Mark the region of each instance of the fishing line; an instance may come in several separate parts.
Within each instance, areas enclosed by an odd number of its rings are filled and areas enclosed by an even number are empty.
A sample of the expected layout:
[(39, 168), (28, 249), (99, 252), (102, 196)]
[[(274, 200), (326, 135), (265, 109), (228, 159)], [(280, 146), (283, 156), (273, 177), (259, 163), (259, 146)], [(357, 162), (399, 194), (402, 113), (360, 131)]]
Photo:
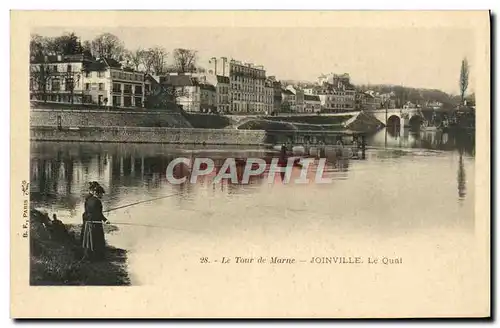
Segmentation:
[(102, 212), (107, 213), (108, 213), (112, 211), (120, 209), (137, 205), (142, 203), (151, 202), (153, 201), (171, 197), (182, 194), (182, 192), (180, 192), (178, 193), (172, 194), (160, 197), (154, 198), (136, 202), (129, 204), (109, 209)]
[(152, 228), (168, 229), (181, 231), (188, 232), (193, 232), (195, 231), (182, 229), (169, 227), (168, 226), (164, 226), (148, 225), (131, 223), (121, 222), (113, 222), (115, 221), (108, 223), (111, 225), (123, 225), (136, 226)]

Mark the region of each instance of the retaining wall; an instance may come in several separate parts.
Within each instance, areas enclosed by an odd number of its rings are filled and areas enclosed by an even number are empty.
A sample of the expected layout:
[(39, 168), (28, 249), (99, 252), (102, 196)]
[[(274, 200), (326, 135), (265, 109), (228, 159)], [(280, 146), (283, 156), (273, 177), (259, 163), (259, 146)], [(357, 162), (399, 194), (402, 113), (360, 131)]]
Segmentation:
[(191, 127), (190, 123), (179, 113), (173, 112), (151, 111), (145, 112), (131, 112), (115, 111), (93, 110), (68, 110), (46, 109), (32, 109), (30, 113), (30, 125), (33, 127), (58, 127), (58, 117), (60, 117), (62, 127), (95, 127), (118, 126), (147, 127), (169, 127), (186, 128)]
[(136, 127), (100, 127), (73, 129), (65, 129), (59, 130), (52, 127), (31, 127), (31, 140), (36, 141), (66, 141), (89, 142), (109, 142), (132, 143), (155, 143), (178, 144), (196, 144), (219, 145), (262, 145), (266, 144), (267, 135), (265, 131), (253, 131), (221, 129), (196, 129)]

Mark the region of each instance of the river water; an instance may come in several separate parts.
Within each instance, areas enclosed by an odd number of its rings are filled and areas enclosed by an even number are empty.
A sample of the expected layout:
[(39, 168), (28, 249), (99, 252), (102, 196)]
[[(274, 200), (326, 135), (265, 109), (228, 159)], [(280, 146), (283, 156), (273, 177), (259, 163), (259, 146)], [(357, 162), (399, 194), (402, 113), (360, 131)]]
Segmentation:
[[(312, 293), (336, 304), (339, 298), (349, 302), (359, 302), (362, 310), (364, 302), (381, 302), (375, 295), (386, 295), (385, 301), (397, 302), (398, 294), (386, 292), (387, 286), (422, 298), (422, 307), (433, 306), (433, 311), (445, 311), (446, 305), (432, 299), (436, 294), (454, 300), (453, 307), (466, 309), (472, 299), (462, 300), (464, 293), (474, 288), (475, 230), (474, 203), (474, 137), (464, 133), (457, 136), (435, 132), (412, 133), (408, 131), (387, 132), (383, 130), (369, 138), (365, 160), (327, 161), (325, 175), (334, 181), (328, 184), (280, 184), (279, 174), (272, 185), (264, 179), (253, 179), (250, 184), (210, 183), (205, 180), (195, 184), (174, 185), (164, 178), (167, 164), (175, 157), (203, 156), (212, 158), (266, 156), (264, 149), (191, 147), (149, 145), (33, 142), (31, 146), (31, 206), (57, 215), (65, 223), (80, 223), (87, 182), (96, 179), (106, 190), (103, 200), (104, 208), (110, 209), (141, 201), (146, 202), (112, 211), (107, 215), (109, 220), (117, 224), (119, 230), (107, 236), (109, 243), (129, 250), (128, 262), (133, 284), (147, 286), (168, 286), (172, 294), (188, 297), (194, 306), (212, 291), (211, 286), (229, 285), (234, 292), (207, 306), (215, 311), (231, 304), (235, 297), (254, 300), (260, 286), (279, 276), (276, 288), (284, 287), (280, 292), (270, 289), (260, 290), (262, 302), (253, 305), (264, 311), (275, 302), (290, 296), (290, 311), (309, 311), (308, 306), (297, 299), (297, 293), (305, 295)], [(404, 260), (405, 265), (379, 265), (366, 270), (337, 269), (333, 274), (330, 266), (308, 264), (313, 256), (360, 256), (366, 264), (368, 257)], [(293, 257), (300, 263), (292, 267), (247, 265), (244, 271), (234, 261), (236, 257)], [(358, 294), (350, 294), (344, 289), (334, 296), (330, 288), (340, 287), (348, 279), (355, 279), (360, 288), (366, 288), (370, 293), (363, 298)], [(220, 263), (223, 257), (234, 259), (223, 270)], [(460, 287), (451, 290), (442, 280)], [(321, 305), (316, 304), (314, 310), (321, 314)], [(371, 305), (372, 310), (384, 305)], [(189, 287), (196, 284), (196, 293)], [(411, 276), (411, 282), (401, 278)], [(206, 257), (212, 264), (203, 263)]]

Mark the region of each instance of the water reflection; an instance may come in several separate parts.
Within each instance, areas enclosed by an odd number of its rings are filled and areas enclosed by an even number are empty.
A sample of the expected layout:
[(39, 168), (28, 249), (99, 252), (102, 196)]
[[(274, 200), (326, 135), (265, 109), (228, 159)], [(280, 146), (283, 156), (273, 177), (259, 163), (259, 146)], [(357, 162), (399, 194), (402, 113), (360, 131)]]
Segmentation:
[[(326, 149), (327, 165), (323, 176), (333, 179), (331, 184), (301, 184), (285, 183), (284, 174), (276, 174), (270, 184), (266, 174), (251, 177), (250, 183), (232, 183), (229, 178), (213, 183), (217, 172), (199, 178), (198, 183), (171, 184), (166, 177), (166, 168), (173, 159), (179, 157), (208, 157), (214, 160), (218, 171), (223, 170), (222, 164), (227, 157), (243, 158), (256, 157), (268, 160), (277, 154), (264, 149), (231, 149), (187, 148), (159, 145), (32, 142), (31, 147), (31, 206), (57, 214), (64, 222), (79, 223), (88, 181), (97, 180), (107, 190), (103, 200), (105, 210), (142, 202), (138, 205), (111, 212), (108, 219), (112, 222), (170, 227), (195, 233), (185, 233), (174, 230), (120, 226), (119, 233), (108, 237), (111, 243), (130, 251), (130, 267), (140, 283), (162, 284), (182, 277), (181, 281), (190, 281), (183, 270), (197, 256), (220, 256), (236, 248), (257, 254), (299, 254), (304, 251), (304, 256), (339, 250), (347, 253), (362, 245), (361, 253), (368, 254), (367, 241), (387, 242), (388, 252), (392, 253), (395, 244), (399, 250), (407, 245), (410, 254), (418, 254), (427, 243), (429, 250), (425, 258), (431, 258), (437, 247), (431, 241), (450, 241), (463, 245), (464, 236), (474, 233), (474, 152), (474, 146), (463, 142), (471, 139), (451, 135), (401, 134), (378, 133), (369, 140), (366, 160), (354, 160), (339, 156), (339, 151)], [(191, 178), (189, 165), (177, 165), (172, 175), (176, 178)], [(157, 263), (158, 275), (153, 276), (143, 270)], [(301, 167), (293, 167), (291, 177), (300, 177)], [(242, 165), (237, 167), (237, 181), (242, 182)], [(314, 166), (307, 176), (314, 180)], [(159, 263), (177, 263), (173, 266), (164, 266)], [(404, 238), (404, 242), (393, 242), (395, 238)]]
[(468, 156), (475, 156), (475, 131), (445, 132), (438, 130), (427, 130), (413, 131), (407, 128), (405, 129), (398, 128), (383, 129), (368, 139), (368, 144), (372, 146), (381, 147), (417, 148), (432, 150), (451, 151), (462, 151)]

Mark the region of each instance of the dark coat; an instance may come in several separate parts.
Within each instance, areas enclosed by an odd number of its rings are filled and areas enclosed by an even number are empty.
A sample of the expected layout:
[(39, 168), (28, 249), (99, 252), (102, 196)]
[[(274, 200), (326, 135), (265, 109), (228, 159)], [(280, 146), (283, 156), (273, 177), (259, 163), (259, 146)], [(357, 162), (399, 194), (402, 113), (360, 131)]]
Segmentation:
[[(105, 247), (105, 243), (104, 232), (102, 223), (92, 223), (87, 221), (97, 222), (95, 221), (103, 222), (107, 221), (103, 213), (102, 203), (100, 199), (92, 195), (88, 195), (85, 200), (85, 204), (84, 206), (85, 210), (82, 216), (83, 222), (81, 233), (81, 243), (86, 249), (87, 252), (91, 252), (97, 257), (102, 257)], [(91, 235), (92, 249), (87, 245), (90, 243), (84, 243), (86, 224), (88, 227), (86, 228), (91, 230)]]

